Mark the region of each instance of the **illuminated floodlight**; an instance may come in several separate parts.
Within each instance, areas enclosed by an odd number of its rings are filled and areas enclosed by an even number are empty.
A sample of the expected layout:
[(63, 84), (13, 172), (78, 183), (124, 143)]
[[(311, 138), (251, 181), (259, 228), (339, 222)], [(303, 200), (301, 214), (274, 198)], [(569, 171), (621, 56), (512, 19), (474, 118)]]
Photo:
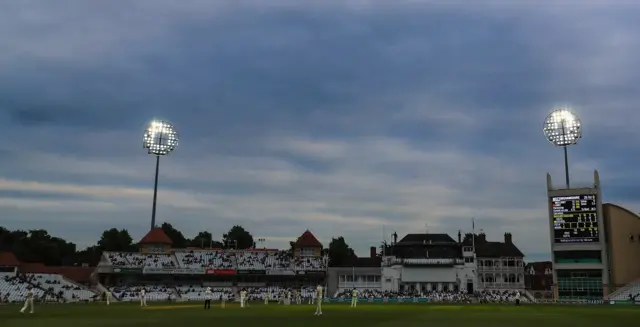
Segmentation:
[(546, 138), (549, 142), (556, 146), (563, 147), (564, 153), (565, 177), (567, 190), (570, 188), (570, 183), (567, 146), (575, 145), (582, 136), (581, 122), (578, 116), (570, 110), (565, 108), (553, 110), (547, 117), (544, 122), (543, 131)]
[(158, 156), (166, 155), (175, 150), (178, 144), (178, 134), (174, 126), (170, 122), (153, 120), (147, 127), (144, 133), (143, 140), (143, 148), (147, 149), (149, 154), (152, 154)]
[(166, 121), (154, 120), (146, 127), (143, 137), (143, 148), (147, 149), (148, 153), (156, 156), (156, 161), (154, 187), (152, 212), (151, 227), (152, 231), (155, 227), (158, 183), (160, 157), (168, 154), (175, 150), (178, 144), (178, 134), (172, 123)]
[(571, 145), (577, 144), (578, 140), (582, 137), (581, 123), (579, 117), (574, 113), (567, 109), (557, 109), (550, 113), (545, 120), (543, 130), (545, 136), (549, 142), (556, 146), (561, 146), (565, 147)]

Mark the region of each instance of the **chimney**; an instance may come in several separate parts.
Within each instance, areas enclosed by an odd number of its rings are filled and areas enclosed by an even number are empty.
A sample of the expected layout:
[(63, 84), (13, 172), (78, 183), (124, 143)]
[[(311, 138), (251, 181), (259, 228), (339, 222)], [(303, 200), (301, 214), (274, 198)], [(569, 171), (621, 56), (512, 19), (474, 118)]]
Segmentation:
[(370, 246), (370, 258), (376, 258), (377, 256), (377, 248), (372, 246), (371, 248)]
[(484, 232), (480, 232), (478, 236), (479, 241), (482, 242), (486, 242), (486, 234)]
[(460, 229), (458, 232), (458, 243), (461, 244), (462, 242), (462, 237)]
[(504, 236), (504, 243), (508, 244), (512, 244), (512, 234), (510, 233), (505, 233)]

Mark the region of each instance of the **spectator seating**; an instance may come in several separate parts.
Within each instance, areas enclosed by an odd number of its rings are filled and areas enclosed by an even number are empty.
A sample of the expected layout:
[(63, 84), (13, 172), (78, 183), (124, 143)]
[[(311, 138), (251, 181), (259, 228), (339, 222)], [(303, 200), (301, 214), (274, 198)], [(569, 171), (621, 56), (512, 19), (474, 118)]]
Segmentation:
[(293, 268), (296, 270), (308, 271), (309, 270), (319, 271), (323, 271), (327, 269), (327, 259), (323, 257), (319, 258), (315, 257), (302, 257), (298, 258), (294, 258), (293, 263)]
[(140, 301), (140, 291), (144, 288), (146, 291), (146, 297), (147, 301), (164, 301), (169, 300), (171, 296), (173, 299), (174, 289), (165, 285), (126, 285), (128, 286), (111, 287), (110, 290), (114, 296), (123, 302)]
[(193, 250), (195, 251), (175, 252), (175, 253), (179, 266), (185, 268), (201, 268), (224, 269), (236, 269), (235, 259), (232, 253), (220, 250)]
[(83, 288), (67, 280), (63, 276), (56, 274), (32, 274), (30, 282), (39, 288), (51, 293), (68, 301), (87, 301), (96, 295), (95, 293), (85, 288)]
[[(180, 285), (176, 287), (181, 298), (186, 301), (197, 301), (204, 300), (205, 296), (206, 286), (198, 285), (190, 285), (186, 286)], [(226, 295), (226, 298), (230, 300), (234, 298), (233, 289), (232, 287), (212, 287), (212, 295), (214, 300), (218, 300), (224, 295)]]
[(127, 259), (132, 266), (141, 267), (164, 268), (174, 268), (177, 266), (177, 262), (173, 258), (173, 256), (165, 254), (154, 254), (132, 253), (127, 253), (126, 256)]
[(287, 251), (278, 251), (276, 252), (269, 252), (264, 263), (265, 269), (269, 270), (270, 269), (291, 269), (291, 258)]
[[(515, 302), (516, 298), (516, 290), (507, 290), (501, 291), (496, 290), (492, 291), (488, 291), (476, 292), (475, 295), (480, 302), (487, 303), (510, 303)], [(520, 297), (521, 302), (525, 303), (530, 301), (526, 297), (524, 292), (520, 292), (521, 296)]]
[[(25, 300), (29, 286), (33, 286), (31, 284), (16, 277), (14, 273), (0, 273), (0, 297), (4, 302), (5, 298), (9, 302), (21, 302)], [(33, 287), (32, 290), (36, 298), (42, 298), (45, 293), (43, 290)]]
[(103, 256), (107, 258), (112, 266), (121, 267), (125, 267), (130, 266), (130, 264), (127, 259), (126, 257), (126, 253), (122, 252), (105, 252), (104, 251)]
[(247, 287), (248, 296), (250, 300), (263, 300), (267, 297), (269, 297), (269, 301), (277, 301), (281, 293), (285, 291), (285, 289), (280, 287), (272, 286), (270, 287)]
[(629, 284), (613, 293), (609, 296), (609, 300), (617, 301), (632, 300), (640, 300), (640, 280), (638, 280)]
[(270, 257), (271, 252), (263, 251), (253, 251), (247, 250), (245, 251), (237, 251), (235, 256), (237, 263), (237, 269), (244, 270), (265, 270), (266, 262), (268, 257)]

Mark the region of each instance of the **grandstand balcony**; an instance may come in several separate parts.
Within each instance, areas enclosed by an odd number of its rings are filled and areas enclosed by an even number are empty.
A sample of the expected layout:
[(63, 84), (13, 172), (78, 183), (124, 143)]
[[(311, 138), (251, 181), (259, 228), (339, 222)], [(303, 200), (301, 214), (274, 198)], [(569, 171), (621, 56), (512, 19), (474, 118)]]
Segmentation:
[(517, 290), (524, 289), (524, 283), (509, 283), (499, 282), (495, 283), (487, 282), (478, 282), (478, 289), (483, 290)]
[(464, 259), (458, 258), (392, 258), (389, 260), (385, 260), (385, 264), (388, 266), (400, 265), (409, 266), (421, 266), (444, 267), (452, 267), (456, 265), (464, 265)]

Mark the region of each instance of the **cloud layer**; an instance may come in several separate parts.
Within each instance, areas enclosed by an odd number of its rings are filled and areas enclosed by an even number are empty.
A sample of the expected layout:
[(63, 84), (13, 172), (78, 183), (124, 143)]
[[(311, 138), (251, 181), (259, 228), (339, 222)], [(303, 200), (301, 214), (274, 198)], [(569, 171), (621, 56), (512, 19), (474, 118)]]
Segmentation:
[(636, 160), (640, 152), (633, 142), (640, 134), (632, 122), (639, 119), (640, 70), (634, 64), (640, 53), (640, 42), (637, 37), (639, 6), (621, 2), (605, 7), (596, 2), (556, 3), (487, 1), (483, 6), (461, 0), (442, 5), (431, 1), (180, 1), (107, 1), (14, 1), (0, 4), (0, 100), (0, 202), (4, 224), (11, 228), (43, 228), (83, 245), (92, 244), (104, 228), (127, 228), (137, 237), (142, 237), (150, 221), (154, 161), (141, 149), (142, 128), (153, 117), (174, 121), (181, 134), (180, 148), (161, 161), (158, 220), (171, 222), (191, 237), (203, 229), (219, 235), (238, 223), (279, 248), (309, 228), (324, 241), (343, 234), (358, 253), (367, 254), (367, 246), (379, 244), (384, 233), (424, 230), (454, 234), (471, 228), (471, 218), (494, 239), (511, 230), (515, 241), (530, 258), (544, 257), (549, 250), (545, 174), (550, 171), (559, 185), (563, 180), (562, 152), (546, 142), (541, 131), (543, 117), (556, 106), (570, 106), (581, 116), (585, 133), (580, 145), (569, 149), (574, 184), (588, 185), (596, 168), (602, 175), (605, 199), (638, 210)]

